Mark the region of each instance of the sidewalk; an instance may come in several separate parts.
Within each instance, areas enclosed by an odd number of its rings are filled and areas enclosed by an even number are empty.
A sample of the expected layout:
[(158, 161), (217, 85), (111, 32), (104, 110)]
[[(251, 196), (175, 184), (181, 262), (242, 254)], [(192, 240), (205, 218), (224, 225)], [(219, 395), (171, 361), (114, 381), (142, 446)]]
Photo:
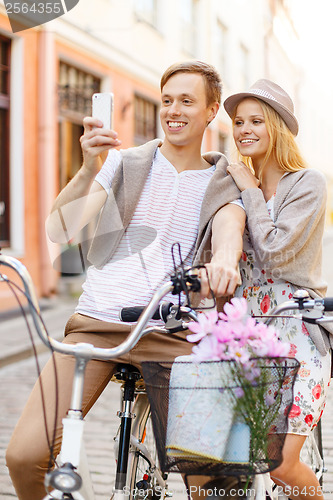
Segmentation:
[[(18, 310), (17, 314), (0, 313), (0, 368), (11, 363), (27, 358), (33, 354), (33, 349), (27, 326), (23, 316)], [(64, 328), (68, 319), (73, 312), (78, 300), (68, 296), (61, 296), (48, 299), (42, 299), (40, 302), (41, 314), (48, 332), (50, 336), (59, 340), (63, 337)], [(29, 311), (28, 311), (27, 316), (36, 350), (40, 353), (48, 349), (38, 336)]]

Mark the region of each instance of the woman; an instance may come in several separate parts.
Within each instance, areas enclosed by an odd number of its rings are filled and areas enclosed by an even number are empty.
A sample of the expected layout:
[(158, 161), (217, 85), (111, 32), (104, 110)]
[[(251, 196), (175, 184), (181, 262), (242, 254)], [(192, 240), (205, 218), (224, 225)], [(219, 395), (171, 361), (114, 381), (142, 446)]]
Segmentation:
[[(229, 165), (228, 170), (239, 188), (247, 217), (247, 225), (243, 239), (243, 251), (240, 267), (242, 282), (235, 295), (245, 297), (253, 314), (258, 315), (267, 313), (270, 308), (292, 297), (294, 291), (298, 288), (306, 288), (312, 297), (324, 296), (327, 287), (321, 276), (321, 255), (325, 213), (326, 185), (323, 175), (317, 171), (307, 169), (295, 141), (298, 130), (298, 123), (295, 117), (292, 100), (282, 88), (268, 80), (259, 80), (246, 92), (230, 96), (224, 103), (225, 109), (233, 121), (233, 137), (242, 161)], [(292, 353), (301, 364), (294, 390), (294, 402), (288, 418), (288, 431), (283, 450), (283, 463), (271, 473), (273, 480), (280, 485), (289, 485), (288, 496), (293, 499), (322, 499), (323, 495), (317, 479), (312, 471), (298, 459), (306, 437), (319, 420), (325, 404), (325, 400), (330, 378), (330, 344), (328, 332), (315, 325), (306, 326), (296, 319), (281, 320), (275, 325), (281, 332), (281, 339), (291, 342)]]

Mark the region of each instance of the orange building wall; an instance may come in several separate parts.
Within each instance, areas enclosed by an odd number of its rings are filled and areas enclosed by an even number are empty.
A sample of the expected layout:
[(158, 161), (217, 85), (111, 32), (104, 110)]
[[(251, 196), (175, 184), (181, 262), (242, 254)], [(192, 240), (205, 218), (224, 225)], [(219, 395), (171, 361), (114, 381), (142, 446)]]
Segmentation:
[[(24, 214), (25, 219), (24, 230), (24, 244), (25, 252), (23, 256), (18, 256), (20, 261), (27, 267), (32, 277), (38, 292), (40, 279), (39, 268), (39, 244), (38, 221), (36, 214), (38, 214), (38, 167), (37, 144), (37, 112), (38, 108), (37, 93), (37, 70), (38, 64), (37, 57), (38, 35), (37, 31), (29, 30), (17, 34), (23, 39), (24, 47), (24, 95), (23, 99), (24, 105), (24, 137), (23, 141), (24, 181)], [(12, 308), (18, 306), (12, 293), (8, 290), (7, 286), (1, 283), (0, 286), (0, 311)], [(0, 27), (7, 30), (9, 35), (11, 34), (9, 23), (6, 17), (0, 15)], [(12, 275), (7, 268), (2, 268), (2, 272), (12, 277)], [(11, 96), (12, 100), (16, 96)]]
[[(39, 215), (41, 210), (40, 193), (43, 186), (39, 187), (40, 171), (45, 167), (39, 164), (39, 142), (43, 137), (43, 133), (40, 129), (39, 116), (39, 87), (40, 82), (39, 71), (43, 69), (39, 60), (40, 46), (43, 42), (43, 33), (37, 29), (17, 33), (24, 40), (24, 185), (25, 207), (25, 254), (19, 258), (29, 271), (36, 287), (38, 295), (48, 295), (55, 291), (57, 283), (57, 274), (52, 270), (50, 262), (49, 269), (45, 268), (48, 256), (42, 255), (41, 251), (45, 252), (43, 228)], [(52, 42), (53, 46), (54, 73), (55, 77), (51, 94), (54, 98), (54, 120), (57, 121), (57, 88), (59, 61), (62, 60), (97, 74), (102, 78), (109, 78), (112, 91), (115, 95), (114, 116), (114, 127), (122, 142), (121, 148), (131, 147), (134, 143), (134, 94), (138, 93), (158, 103), (160, 99), (160, 93), (159, 88), (143, 82), (118, 67), (112, 67), (103, 60), (99, 60), (95, 53), (84, 51), (55, 37)], [(51, 178), (47, 179), (48, 188), (55, 198), (58, 193), (59, 180), (58, 163), (58, 142), (57, 127), (55, 122), (53, 142), (57, 147), (50, 147), (51, 154), (55, 156), (54, 160), (55, 168)], [(0, 283), (0, 311), (17, 307), (11, 293)], [(205, 150), (216, 149), (217, 140), (215, 131), (207, 130), (206, 145)], [(0, 27), (6, 28), (10, 31), (7, 19), (0, 15)]]
[(58, 60), (65, 58), (73, 64), (85, 68), (88, 73), (90, 71), (99, 74), (101, 78), (109, 78), (111, 83), (110, 91), (114, 93), (115, 98), (114, 107), (114, 127), (122, 141), (121, 147), (125, 148), (133, 146), (134, 142), (134, 101), (133, 103), (134, 93), (140, 93), (148, 98), (160, 102), (160, 94), (159, 89), (145, 83), (136, 78), (132, 75), (123, 71), (116, 67), (111, 67), (103, 61), (99, 61), (95, 53), (81, 52), (69, 45), (67, 45), (62, 41), (56, 41), (56, 51)]

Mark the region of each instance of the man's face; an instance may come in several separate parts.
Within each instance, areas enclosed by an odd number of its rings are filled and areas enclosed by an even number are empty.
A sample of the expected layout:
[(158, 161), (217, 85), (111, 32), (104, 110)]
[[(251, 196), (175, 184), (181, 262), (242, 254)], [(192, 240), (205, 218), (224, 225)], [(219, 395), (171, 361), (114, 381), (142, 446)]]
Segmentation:
[(203, 76), (197, 73), (176, 73), (167, 81), (162, 90), (160, 115), (161, 123), (165, 136), (165, 140), (175, 145), (184, 146), (189, 144), (194, 141), (201, 141), (206, 126), (214, 117), (218, 109), (218, 103), (207, 105), (205, 85)]

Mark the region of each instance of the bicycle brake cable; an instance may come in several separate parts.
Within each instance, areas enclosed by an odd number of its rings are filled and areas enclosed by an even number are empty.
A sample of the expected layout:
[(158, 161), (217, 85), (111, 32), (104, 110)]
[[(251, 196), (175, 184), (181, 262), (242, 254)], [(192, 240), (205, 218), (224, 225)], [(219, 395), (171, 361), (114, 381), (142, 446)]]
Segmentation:
[(200, 306), (196, 307), (192, 307), (190, 303), (189, 306), (194, 310), (211, 310), (211, 309), (216, 307), (217, 304), (215, 295), (212, 289), (210, 282), (209, 274), (207, 269), (205, 265), (196, 265), (191, 267), (188, 271), (198, 269), (204, 269), (206, 274), (207, 279), (211, 298), (213, 301), (213, 305), (205, 307)]
[[(185, 268), (184, 262), (182, 258), (181, 251), (180, 243), (178, 242), (172, 245), (171, 249), (173, 264), (174, 265), (175, 279), (176, 284), (178, 285), (176, 293), (178, 293), (179, 301), (179, 309), (181, 306), (181, 291), (185, 294), (186, 299), (186, 303), (191, 309), (196, 310), (207, 310), (216, 307), (216, 300), (215, 295), (211, 287), (208, 271), (205, 265), (197, 265), (187, 268)], [(188, 281), (188, 276), (189, 272), (197, 269), (205, 269), (206, 274), (211, 297), (213, 301), (213, 305), (205, 307), (195, 307), (191, 305), (191, 300), (187, 283)], [(177, 267), (174, 252), (175, 247), (178, 247), (179, 259), (180, 259), (180, 263)]]
[[(46, 410), (44, 390), (42, 381), (40, 375), (41, 375), (41, 371), (38, 359), (38, 355), (36, 346), (26, 312), (18, 295), (16, 289), (25, 297), (36, 313), (41, 321), (48, 338), (49, 336), (44, 321), (39, 311), (38, 311), (28, 295), (21, 287), (0, 272), (0, 280), (7, 284), (14, 296), (20, 309), (22, 315), (26, 324), (35, 360), (40, 389), (43, 414), (44, 426), (46, 434), (47, 443), (50, 453), (50, 457), (48, 467), (48, 471), (50, 470), (53, 464), (57, 464), (56, 459), (53, 454), (55, 442), (56, 425), (58, 414), (58, 381), (55, 358), (53, 357), (53, 361), (55, 381), (55, 414), (54, 427), (52, 437), (52, 442), (50, 442), (49, 431), (46, 416)], [(51, 342), (49, 343), (49, 347), (52, 353), (54, 352)]]

